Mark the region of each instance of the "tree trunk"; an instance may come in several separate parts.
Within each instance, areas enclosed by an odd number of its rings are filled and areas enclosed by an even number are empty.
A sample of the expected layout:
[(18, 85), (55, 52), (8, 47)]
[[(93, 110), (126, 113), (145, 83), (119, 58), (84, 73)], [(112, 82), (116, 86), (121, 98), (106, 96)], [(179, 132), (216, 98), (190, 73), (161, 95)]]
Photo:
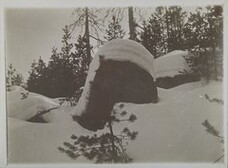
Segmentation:
[(91, 58), (90, 44), (90, 40), (89, 25), (89, 16), (88, 9), (86, 6), (85, 11), (85, 32), (86, 44), (86, 48), (87, 58)]
[(136, 26), (135, 25), (133, 13), (133, 7), (128, 7), (128, 11), (129, 23), (129, 27), (130, 39), (132, 40), (136, 40), (136, 36), (135, 29)]
[(214, 79), (217, 80), (218, 80), (217, 75), (218, 75), (217, 72), (217, 65), (216, 54), (216, 50), (214, 49), (216, 49), (215, 45), (215, 41), (213, 39), (212, 50), (213, 63), (214, 67), (213, 65), (214, 69)]
[(108, 122), (108, 123), (111, 136), (112, 140), (111, 138), (112, 148), (112, 157), (115, 164), (117, 162), (116, 157), (117, 154), (116, 153), (114, 141), (114, 136), (112, 128), (111, 121)]
[(212, 38), (211, 46), (212, 50), (212, 61), (211, 59), (212, 63), (212, 67), (213, 65), (212, 69), (214, 70), (214, 74), (212, 74), (213, 77), (216, 81), (217, 79), (217, 67), (216, 52), (216, 40), (215, 42), (216, 36), (215, 38), (216, 34), (214, 30), (213, 30), (211, 21), (209, 21), (209, 26)]
[(169, 28), (168, 14), (168, 11), (166, 7), (165, 8), (165, 19), (167, 34), (167, 41), (166, 39), (167, 43), (167, 51), (165, 52), (170, 52), (170, 39), (169, 30), (170, 26)]

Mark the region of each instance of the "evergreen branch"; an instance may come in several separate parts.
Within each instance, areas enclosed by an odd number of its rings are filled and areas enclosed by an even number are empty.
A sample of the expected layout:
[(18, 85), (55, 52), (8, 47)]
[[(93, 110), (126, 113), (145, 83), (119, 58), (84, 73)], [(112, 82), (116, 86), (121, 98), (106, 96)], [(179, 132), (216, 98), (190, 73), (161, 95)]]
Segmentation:
[(214, 163), (218, 162), (220, 160), (224, 157), (224, 154), (221, 156), (212, 163)]
[(222, 99), (212, 98), (214, 99), (210, 98), (207, 94), (205, 94), (205, 98), (210, 102), (215, 102), (223, 105), (224, 103)]
[(117, 136), (114, 136), (114, 137), (117, 141), (122, 151), (124, 151), (124, 148), (121, 141), (120, 140)]
[(224, 137), (219, 135), (219, 131), (216, 130), (208, 121), (209, 120), (205, 120), (202, 124), (203, 126), (207, 128), (207, 130), (206, 130), (208, 133), (213, 135), (219, 138), (224, 138)]

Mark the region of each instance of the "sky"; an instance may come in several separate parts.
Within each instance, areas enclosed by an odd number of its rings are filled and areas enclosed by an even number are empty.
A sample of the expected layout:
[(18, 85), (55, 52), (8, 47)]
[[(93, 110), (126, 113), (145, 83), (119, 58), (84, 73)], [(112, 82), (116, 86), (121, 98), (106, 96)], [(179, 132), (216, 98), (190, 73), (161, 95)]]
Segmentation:
[(72, 13), (73, 9), (7, 9), (5, 22), (6, 28), (6, 57), (7, 64), (8, 66), (11, 62), (16, 69), (16, 70), (23, 75), (25, 79), (28, 77), (28, 72), (34, 59), (37, 60), (41, 56), (43, 60), (47, 61), (51, 54), (51, 48), (54, 46), (59, 47), (61, 43), (62, 32), (62, 28), (67, 24), (72, 23), (73, 19)]
[[(72, 13), (74, 9), (69, 8), (61, 9), (51, 9), (45, 8), (41, 9), (29, 8), (19, 8), (15, 9), (13, 8), (9, 8), (5, 10), (5, 14), (6, 46), (6, 63), (7, 67), (11, 62), (18, 72), (22, 74), (25, 80), (28, 78), (32, 62), (35, 60), (37, 61), (40, 56), (47, 63), (51, 54), (51, 50), (53, 46), (60, 48), (61, 46), (61, 40), (63, 33), (62, 29), (65, 25), (69, 25), (74, 21), (75, 17)], [(151, 8), (146, 8), (148, 9), (142, 10), (142, 13), (145, 18), (148, 18), (151, 13), (155, 10)], [(128, 32), (128, 28), (127, 17), (124, 17), (124, 20), (122, 20), (122, 27)], [(101, 13), (101, 17), (105, 15)], [(186, 10), (185, 8), (182, 9)]]

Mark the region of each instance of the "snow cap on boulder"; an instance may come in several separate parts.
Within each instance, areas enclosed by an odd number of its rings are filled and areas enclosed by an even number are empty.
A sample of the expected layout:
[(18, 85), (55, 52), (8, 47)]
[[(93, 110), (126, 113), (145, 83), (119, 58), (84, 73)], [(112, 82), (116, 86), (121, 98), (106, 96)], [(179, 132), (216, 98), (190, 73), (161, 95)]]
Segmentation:
[(103, 56), (105, 60), (106, 59), (122, 61), (129, 61), (136, 64), (147, 71), (148, 72), (153, 76), (151, 77), (155, 77), (154, 71), (154, 67), (153, 65), (154, 61), (154, 57), (145, 47), (138, 43), (134, 41), (126, 39), (114, 39), (116, 40), (112, 40), (104, 45), (100, 51), (96, 54), (95, 58), (98, 56)]
[(192, 82), (200, 80), (200, 75), (191, 73), (191, 69), (188, 63), (185, 58), (189, 56), (191, 54), (187, 51), (177, 50), (175, 50), (171, 52), (159, 57), (155, 59), (154, 64), (156, 80), (156, 84), (158, 88), (159, 87), (167, 89), (172, 88), (185, 83)]
[(189, 54), (188, 51), (176, 50), (173, 51), (168, 53), (155, 59), (154, 61), (154, 65), (155, 73), (156, 78), (165, 77), (174, 77), (175, 75), (179, 75), (181, 71), (188, 70), (189, 70), (189, 66), (187, 63), (185, 58), (183, 58)]
[[(106, 43), (95, 56), (91, 62), (83, 91), (80, 99), (75, 109), (77, 120), (82, 126), (92, 130), (102, 129), (106, 121), (105, 117), (108, 117), (115, 103), (119, 102), (148, 103), (157, 102), (157, 89), (154, 83), (154, 75), (153, 64), (154, 58), (147, 49), (137, 42), (130, 40), (117, 39)], [(97, 123), (92, 125), (92, 122)], [(102, 125), (100, 126), (95, 125), (98, 124)], [(89, 117), (92, 120), (88, 120)]]

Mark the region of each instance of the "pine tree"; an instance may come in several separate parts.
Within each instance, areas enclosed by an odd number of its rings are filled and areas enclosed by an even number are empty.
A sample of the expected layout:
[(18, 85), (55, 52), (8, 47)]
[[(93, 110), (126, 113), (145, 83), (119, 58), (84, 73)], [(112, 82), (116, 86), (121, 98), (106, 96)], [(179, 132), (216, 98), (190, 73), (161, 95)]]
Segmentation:
[[(128, 17), (128, 21), (129, 35), (129, 39), (136, 41), (138, 41), (137, 37), (138, 33), (138, 32), (137, 28), (141, 28), (141, 26), (136, 22), (141, 22), (143, 20), (144, 20), (142, 13), (141, 15), (141, 10), (142, 9), (133, 7), (129, 6), (131, 7), (119, 8), (109, 8), (106, 10), (106, 14), (104, 18), (107, 18), (110, 14), (115, 16), (117, 20), (121, 21), (123, 19), (124, 15), (124, 12)], [(138, 19), (139, 21), (137, 21)]]
[(221, 72), (220, 73), (218, 68), (220, 66), (221, 68), (222, 64), (223, 63), (218, 63), (218, 54), (216, 53), (216, 49), (217, 47), (222, 48), (223, 26), (222, 21), (223, 23), (222, 10), (223, 10), (221, 6), (209, 6), (205, 9), (207, 9), (207, 11), (205, 15), (206, 18), (208, 23), (207, 35), (211, 50), (211, 57), (212, 71), (212, 75), (211, 75), (213, 79), (218, 80), (218, 74), (219, 76), (222, 72), (222, 69), (220, 69)]
[[(76, 43), (74, 44), (76, 49), (76, 50), (73, 54), (73, 58), (74, 72), (75, 76), (76, 74), (76, 79), (78, 83), (78, 88), (84, 86), (86, 78), (89, 68), (90, 63), (92, 59), (92, 57), (91, 56), (87, 54), (87, 47), (86, 38), (81, 36), (79, 36)], [(92, 46), (90, 46), (90, 51), (92, 48)]]
[(152, 14), (150, 18), (149, 18), (147, 22), (144, 21), (143, 24), (143, 30), (140, 34), (140, 40), (139, 40), (142, 45), (150, 51), (150, 52), (155, 58), (159, 56), (161, 54), (162, 42), (162, 35), (161, 26), (159, 21), (156, 15)]
[[(224, 144), (224, 138), (216, 128), (206, 119), (206, 121), (205, 119), (203, 123), (202, 121), (202, 125), (206, 128), (206, 132), (217, 138), (218, 141), (219, 139), (219, 143)], [(205, 97), (209, 102), (213, 103), (217, 103), (223, 105), (224, 103), (222, 99), (215, 98), (211, 98), (206, 94), (205, 93)], [(214, 163), (219, 162), (223, 157), (224, 159), (224, 148), (223, 150), (223, 154), (217, 158), (214, 162)]]
[(222, 10), (221, 6), (207, 6), (206, 10), (202, 8), (198, 8), (195, 13), (190, 13), (188, 21), (184, 28), (184, 32), (185, 40), (190, 52), (192, 53), (188, 59), (192, 67), (195, 72), (200, 74), (202, 78), (208, 82), (212, 79), (218, 80), (218, 75), (222, 76), (222, 68), (218, 70), (218, 67), (222, 67), (222, 62), (218, 63), (217, 61), (219, 53), (216, 53), (216, 47), (221, 48), (221, 43), (223, 34), (222, 25)]
[[(73, 159), (76, 159), (82, 156), (90, 160), (95, 160), (96, 163), (127, 163), (133, 160), (127, 155), (125, 146), (128, 145), (129, 141), (134, 141), (139, 133), (135, 131), (130, 131), (127, 127), (122, 130), (119, 134), (114, 133), (113, 125), (122, 122), (133, 122), (137, 119), (135, 115), (132, 114), (128, 116), (126, 111), (118, 112), (120, 110), (114, 109), (111, 114), (110, 119), (106, 126), (108, 128), (109, 132), (99, 135), (95, 134), (91, 136), (81, 136), (77, 137), (74, 133), (70, 138), (74, 141), (73, 143), (65, 142), (63, 143), (64, 147), (58, 147), (59, 151), (64, 153)], [(123, 104), (119, 104), (119, 109), (123, 108)]]
[(78, 26), (79, 28), (83, 32), (83, 36), (82, 34), (79, 34), (83, 37), (86, 44), (86, 54), (89, 56), (87, 57), (91, 57), (91, 38), (97, 41), (98, 43), (99, 44), (103, 42), (104, 41), (100, 40), (99, 33), (103, 31), (102, 26), (103, 28), (102, 20), (97, 16), (101, 13), (101, 9), (94, 8), (90, 8), (86, 7), (87, 8), (78, 8), (74, 10), (73, 14), (75, 14), (76, 18), (74, 22), (70, 26), (71, 29), (72, 27), (72, 33)]
[(184, 47), (183, 42), (183, 34), (184, 20), (186, 17), (187, 16), (185, 11), (179, 6), (172, 6), (167, 8), (165, 8), (164, 21), (165, 19), (165, 31), (167, 36), (166, 40), (167, 46), (167, 51), (170, 52), (174, 50), (181, 49), (185, 48)]
[(107, 31), (105, 31), (107, 35), (103, 37), (105, 38), (105, 39), (109, 41), (113, 39), (122, 38), (124, 37), (125, 33), (125, 32), (122, 28), (120, 24), (120, 22), (118, 18), (115, 18), (117, 17), (113, 15), (112, 18), (112, 19), (110, 22), (109, 20), (108, 29), (105, 30)]
[(77, 87), (74, 83), (74, 78), (73, 67), (71, 63), (72, 59), (72, 51), (73, 45), (71, 42), (71, 36), (70, 31), (68, 25), (63, 28), (64, 35), (63, 33), (61, 50), (62, 51), (58, 52), (56, 47), (52, 48), (52, 54), (47, 66), (46, 65), (41, 58), (39, 59), (38, 63), (34, 62), (32, 65), (32, 70), (29, 77), (28, 82), (28, 89), (29, 91), (33, 91), (44, 95), (50, 97), (69, 97), (73, 94)]
[(25, 86), (22, 74), (18, 73), (15, 68), (14, 68), (12, 64), (10, 64), (8, 68), (7, 73), (6, 81), (7, 87), (14, 86), (20, 86), (25, 87)]
[(27, 86), (29, 91), (38, 93), (43, 94), (45, 93), (45, 87), (43, 82), (46, 81), (46, 80), (43, 75), (44, 71), (46, 71), (46, 67), (47, 68), (45, 63), (44, 62), (41, 57), (40, 57), (37, 63), (35, 60), (34, 60), (31, 66), (31, 71), (29, 73), (29, 77), (27, 81)]
[(62, 45), (63, 45), (61, 49), (62, 53), (61, 51), (61, 58), (68, 61), (69, 62), (71, 55), (71, 51), (73, 47), (73, 44), (70, 42), (72, 37), (71, 38), (71, 34), (70, 31), (69, 26), (66, 25), (66, 26), (62, 29), (64, 33), (62, 39)]
[(183, 33), (183, 30), (185, 22), (184, 21), (186, 17), (186, 12), (182, 10), (182, 8), (178, 6), (172, 6), (170, 7), (157, 7), (148, 20), (143, 22), (143, 29), (140, 34), (140, 37), (139, 42), (140, 42), (156, 57), (160, 56), (168, 52), (170, 52), (174, 50), (181, 49), (185, 48)]
[[(33, 62), (32, 67), (31, 65), (32, 70), (31, 70), (29, 78), (27, 82), (28, 84), (28, 90), (45, 95), (49, 97), (66, 97), (66, 99), (70, 99), (73, 96), (77, 96), (75, 100), (78, 100), (81, 92), (81, 87), (84, 85), (87, 74), (88, 68), (89, 70), (89, 65), (92, 59), (87, 53), (87, 42), (85, 37), (79, 36), (77, 41), (74, 45), (72, 42), (70, 30), (68, 26), (63, 27), (62, 46), (60, 51), (55, 47), (52, 48), (52, 54), (48, 63), (46, 67), (46, 65), (41, 58), (37, 62)], [(90, 46), (90, 51), (92, 48)]]
[(47, 85), (48, 89), (47, 92), (50, 97), (71, 97), (73, 94), (77, 86), (74, 82), (74, 78), (75, 78), (73, 71), (72, 58), (72, 53), (73, 45), (71, 42), (71, 35), (70, 30), (68, 26), (65, 26), (63, 29), (64, 35), (63, 33), (62, 40), (62, 45), (60, 53), (59, 51), (58, 53), (57, 48), (53, 48), (52, 51), (52, 55), (49, 62), (47, 75), (49, 76), (48, 84)]

